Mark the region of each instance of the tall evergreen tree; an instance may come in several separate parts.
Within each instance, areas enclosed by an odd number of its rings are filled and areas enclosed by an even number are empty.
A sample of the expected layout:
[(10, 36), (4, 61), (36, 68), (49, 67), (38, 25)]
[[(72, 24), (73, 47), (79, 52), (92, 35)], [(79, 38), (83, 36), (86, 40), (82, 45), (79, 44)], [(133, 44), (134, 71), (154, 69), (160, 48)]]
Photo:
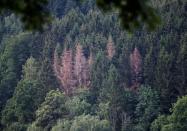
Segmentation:
[(38, 64), (35, 60), (35, 59), (31, 57), (31, 58), (28, 59), (24, 67), (23, 68), (23, 77), (18, 84), (15, 90), (13, 97), (9, 100), (8, 101), (4, 110), (3, 111), (2, 123), (6, 126), (5, 130), (14, 130), (18, 129), (14, 126), (19, 126), (20, 129), (18, 130), (24, 130), (26, 129), (26, 125), (32, 122), (35, 116), (33, 113), (38, 107), (41, 102), (42, 102), (44, 98), (43, 89), (44, 89), (41, 84), (38, 78), (38, 70), (39, 72)]
[(65, 106), (65, 101), (66, 99), (64, 94), (58, 90), (51, 90), (47, 95), (45, 98), (45, 100), (40, 106), (37, 110), (36, 113), (36, 118), (34, 122), (33, 123), (33, 127), (37, 127), (41, 128), (45, 131), (50, 131), (50, 129), (54, 126), (58, 119), (62, 118), (67, 117), (68, 113), (68, 111), (66, 107)]

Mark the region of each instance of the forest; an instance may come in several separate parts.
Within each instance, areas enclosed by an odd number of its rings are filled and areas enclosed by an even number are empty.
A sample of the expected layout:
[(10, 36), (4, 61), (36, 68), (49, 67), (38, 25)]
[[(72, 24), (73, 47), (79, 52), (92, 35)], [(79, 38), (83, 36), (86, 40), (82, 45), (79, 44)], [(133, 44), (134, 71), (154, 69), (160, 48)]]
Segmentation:
[(122, 24), (119, 20), (119, 13), (115, 11), (105, 13), (99, 9), (94, 0), (87, 0), (81, 3), (74, 0), (50, 0), (48, 6), (53, 19), (51, 24), (44, 27), (43, 31), (30, 31), (24, 30), (24, 25), (14, 13), (7, 11), (0, 15), (0, 131), (187, 131), (187, 12), (187, 0), (176, 0), (166, 4), (160, 3), (160, 0), (153, 0), (153, 4), (161, 21), (157, 28), (151, 31), (143, 24), (137, 29), (130, 32), (122, 28)]

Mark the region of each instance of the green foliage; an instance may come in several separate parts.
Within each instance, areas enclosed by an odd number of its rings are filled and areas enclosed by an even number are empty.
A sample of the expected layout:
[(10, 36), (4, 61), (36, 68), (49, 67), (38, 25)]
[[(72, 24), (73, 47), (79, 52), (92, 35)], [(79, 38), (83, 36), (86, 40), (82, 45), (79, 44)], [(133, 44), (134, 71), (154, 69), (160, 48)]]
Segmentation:
[(3, 40), (1, 41), (0, 48), (0, 112), (2, 111), (5, 106), (8, 99), (13, 95), (15, 87), (16, 87), (17, 83), (21, 78), (21, 69), (26, 60), (29, 56), (29, 50), (28, 45), (30, 44), (29, 40), (30, 40), (29, 36), (31, 35), (27, 33), (21, 33), (14, 36), (9, 37), (8, 32), (5, 36), (6, 32), (4, 35), (3, 33)]
[(44, 102), (42, 103), (36, 112), (36, 118), (35, 123), (37, 127), (40, 127), (44, 129), (45, 130), (50, 130), (52, 126), (56, 123), (59, 118), (61, 118), (66, 117), (66, 116), (68, 113), (68, 111), (65, 106), (65, 98), (64, 94), (57, 90), (51, 90), (47, 95)]
[(111, 102), (109, 103), (115, 104), (113, 103), (117, 102), (118, 96), (119, 98), (121, 94), (117, 94), (121, 92), (119, 91), (121, 87), (118, 86), (119, 77), (118, 74), (116, 67), (113, 65), (111, 65), (108, 72), (106, 80), (105, 84), (104, 82), (105, 87), (103, 89), (103, 91), (102, 91), (105, 98), (106, 99), (109, 101)]
[[(186, 126), (187, 120), (187, 96), (183, 96), (182, 98), (178, 99), (178, 100), (174, 105), (171, 111), (172, 111), (172, 114), (168, 117), (169, 123), (168, 127), (169, 126), (170, 126), (169, 128), (176, 131), (187, 130), (187, 124)], [(167, 125), (166, 124), (163, 128), (165, 129)]]
[[(80, 115), (82, 116), (75, 117), (73, 121), (72, 121), (70, 125), (67, 121), (63, 122), (58, 122), (58, 124), (57, 125), (53, 127), (52, 131), (58, 131), (62, 130), (67, 131), (112, 131), (109, 123), (107, 120), (100, 120), (97, 116), (85, 115)], [(67, 128), (68, 126), (69, 128), (69, 129)]]
[(106, 79), (108, 66), (108, 59), (107, 61), (106, 57), (103, 52), (98, 52), (97, 56), (96, 57), (95, 61), (92, 67), (91, 80), (92, 78), (91, 85), (91, 93), (93, 93), (92, 96), (94, 98), (91, 98), (95, 101), (97, 98), (99, 94), (99, 92), (101, 89), (103, 82), (102, 80)]
[(27, 125), (23, 125), (22, 123), (16, 122), (14, 123), (8, 127), (7, 126), (6, 131), (25, 131), (27, 127)]
[(183, 131), (187, 130), (187, 124), (186, 126), (187, 120), (187, 96), (183, 96), (183, 97), (178, 99), (177, 101), (173, 106), (171, 110), (171, 112), (172, 114), (166, 117), (165, 116), (161, 116), (156, 119), (152, 124), (152, 128), (150, 128), (154, 131)]
[[(162, 25), (156, 31), (151, 33), (145, 31), (144, 27), (130, 35), (120, 29), (120, 24), (117, 20), (120, 11), (113, 13), (104, 14), (96, 8), (94, 0), (88, 0), (81, 4), (72, 0), (50, 0), (48, 6), (54, 17), (53, 23), (42, 33), (26, 33), (22, 31), (22, 26), (18, 18), (14, 15), (7, 13), (0, 17), (0, 55), (0, 110), (3, 110), (1, 118), (0, 130), (17, 131), (27, 130), (31, 131), (68, 130), (90, 130), (91, 127), (98, 130), (128, 131), (171, 130), (185, 128), (183, 121), (186, 122), (183, 114), (185, 106), (181, 107), (179, 112), (174, 115), (174, 111), (169, 116), (169, 110), (176, 101), (178, 97), (186, 95), (187, 89), (186, 65), (187, 61), (186, 30), (186, 2), (183, 0), (175, 1), (159, 7), (160, 0), (152, 1), (157, 9), (163, 21)], [(91, 78), (86, 89), (82, 87), (73, 87), (73, 92), (71, 96), (66, 95), (60, 90), (56, 90), (56, 88), (64, 89), (59, 79), (55, 76), (54, 69), (54, 52), (57, 52), (61, 59), (64, 48), (70, 48), (74, 59), (77, 42), (81, 45), (85, 59), (89, 64), (88, 70)], [(142, 59), (142, 70), (141, 79), (137, 85), (146, 85), (135, 88), (131, 88), (134, 80), (131, 67), (130, 56), (135, 48), (139, 49)], [(107, 42), (110, 35), (114, 44), (115, 53), (113, 57), (107, 58)], [(72, 76), (75, 81), (76, 77)], [(154, 121), (157, 116), (159, 118)]]
[(3, 124), (7, 127), (7, 131), (11, 126), (12, 131), (15, 125), (16, 126), (14, 130), (18, 129), (16, 128), (21, 128), (25, 129), (26, 128), (26, 124), (30, 123), (34, 119), (34, 115), (33, 113), (37, 108), (41, 102), (43, 100), (41, 95), (43, 91), (42, 88), (42, 86), (37, 78), (38, 69), (38, 65), (34, 58), (32, 58), (32, 57), (28, 59), (24, 67), (23, 68), (23, 77), (21, 81), (18, 84), (14, 92), (14, 94), (12, 98), (8, 100), (8, 101), (3, 111), (2, 124)]
[(161, 131), (161, 130), (164, 124), (165, 126), (168, 122), (167, 117), (163, 115), (162, 115), (160, 116), (152, 122), (151, 127), (151, 131)]
[[(131, 116), (133, 118), (134, 117), (134, 113), (136, 102), (136, 97), (134, 93), (132, 91), (126, 90), (118, 84), (119, 82), (119, 74), (116, 68), (112, 63), (109, 69), (106, 80), (105, 80), (103, 88), (100, 93), (100, 99), (101, 103), (99, 105), (99, 111), (98, 113), (102, 111), (104, 114), (106, 118), (104, 119), (109, 119), (110, 122), (112, 126), (113, 130), (123, 130), (123, 128), (129, 128), (129, 126), (134, 122), (130, 120)], [(105, 107), (104, 113), (103, 110), (104, 109), (100, 109), (102, 105), (103, 106)], [(102, 114), (101, 117), (103, 117)], [(126, 123), (128, 124), (123, 124)], [(107, 106), (108, 104), (108, 108)]]
[(30, 57), (27, 61), (25, 65), (23, 67), (24, 80), (35, 80), (37, 77), (37, 72), (39, 71), (39, 67), (37, 62), (36, 61), (33, 57)]
[[(76, 95), (75, 95), (71, 97), (65, 96), (64, 93), (63, 93), (58, 90), (51, 90), (47, 95), (44, 101), (36, 112), (36, 118), (34, 122), (29, 126), (28, 130), (36, 130), (40, 129), (45, 130), (49, 130), (56, 124), (59, 119), (66, 123), (68, 122), (68, 119), (74, 119), (74, 117), (84, 114), (86, 114), (90, 113), (90, 110), (91, 106), (87, 101), (87, 95), (88, 97), (87, 91), (81, 90), (77, 91)], [(56, 127), (61, 128), (61, 124)], [(68, 129), (70, 128), (66, 127), (64, 127)]]
[(53, 125), (52, 131), (63, 131), (61, 130), (66, 131), (70, 131), (70, 130), (72, 123), (71, 121), (67, 120), (59, 120), (57, 124), (54, 126)]
[(44, 129), (40, 127), (37, 127), (35, 123), (30, 124), (27, 128), (27, 131), (42, 131)]
[(187, 92), (186, 88), (184, 87), (186, 87), (186, 83), (187, 79), (186, 77), (187, 69), (185, 68), (187, 65), (187, 59), (186, 61), (187, 55), (187, 45), (183, 43), (186, 43), (187, 41), (187, 34), (185, 33), (183, 38), (180, 40), (180, 44), (181, 44), (177, 58), (177, 62), (176, 63), (177, 69), (175, 73), (175, 79), (176, 77), (175, 81), (177, 81), (178, 85), (177, 83), (178, 87), (177, 85), (176, 89), (179, 93), (181, 96), (186, 94)]
[(83, 114), (88, 114), (90, 110), (91, 106), (89, 103), (87, 103), (85, 99), (82, 99), (78, 97), (80, 96), (75, 96), (67, 101), (66, 102), (65, 104), (69, 111), (71, 116), (75, 116)]
[(109, 119), (109, 102), (105, 103), (104, 102), (100, 102), (98, 106), (97, 113), (97, 115), (101, 118), (105, 119)]
[(72, 124), (72, 125), (70, 129), (70, 130), (75, 131), (92, 131), (90, 130), (97, 131), (109, 131), (111, 130), (109, 122), (105, 120), (99, 120), (99, 118), (92, 116), (88, 115), (84, 116), (86, 115), (81, 115), (83, 116), (76, 117)]
[(158, 92), (153, 89), (150, 88), (152, 87), (143, 86), (139, 89), (138, 94), (138, 104), (136, 106), (136, 111), (135, 111), (137, 118), (137, 124), (135, 128), (138, 131), (148, 131), (150, 126), (152, 122), (158, 115), (160, 111), (160, 101)]

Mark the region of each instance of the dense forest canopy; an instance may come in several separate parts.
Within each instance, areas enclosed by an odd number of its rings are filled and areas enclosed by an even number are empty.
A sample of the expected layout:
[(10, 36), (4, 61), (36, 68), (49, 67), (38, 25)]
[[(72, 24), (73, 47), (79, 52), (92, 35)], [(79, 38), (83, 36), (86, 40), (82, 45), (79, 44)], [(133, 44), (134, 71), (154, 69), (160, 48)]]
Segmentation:
[(120, 12), (103, 13), (97, 6), (94, 0), (87, 0), (81, 3), (70, 0), (66, 1), (62, 0), (50, 0), (48, 7), (53, 16), (53, 20), (51, 24), (45, 27), (43, 32), (27, 32), (17, 15), (10, 12), (5, 12), (0, 17), (0, 124), (0, 130), (5, 131), (187, 131), (187, 61), (187, 18), (186, 14), (187, 8), (187, 2), (183, 0), (174, 1), (164, 4), (159, 0), (152, 1), (157, 13), (160, 17), (161, 23), (154, 32), (149, 32), (143, 23), (137, 30), (130, 34), (122, 29), (122, 23), (118, 20)]

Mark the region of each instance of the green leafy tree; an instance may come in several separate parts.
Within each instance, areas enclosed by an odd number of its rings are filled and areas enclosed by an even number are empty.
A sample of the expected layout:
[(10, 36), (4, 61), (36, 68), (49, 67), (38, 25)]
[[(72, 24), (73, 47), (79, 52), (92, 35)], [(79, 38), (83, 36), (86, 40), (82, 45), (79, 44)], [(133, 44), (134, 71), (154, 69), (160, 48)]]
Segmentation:
[(182, 98), (178, 99), (178, 100), (174, 105), (171, 111), (172, 111), (172, 113), (169, 117), (168, 115), (168, 119), (169, 123), (168, 124), (163, 126), (163, 131), (170, 131), (168, 130), (175, 131), (183, 131), (187, 130), (187, 124), (186, 126), (187, 120), (187, 96), (183, 96)]
[(69, 115), (72, 117), (84, 114), (88, 114), (92, 112), (90, 112), (91, 108), (91, 104), (89, 103), (88, 102), (88, 98), (85, 96), (87, 96), (85, 91), (79, 91), (79, 94), (77, 94), (72, 97), (71, 97), (66, 101), (65, 105), (69, 112)]
[(39, 59), (41, 68), (40, 67), (39, 73), (39, 77), (41, 82), (45, 87), (44, 93), (46, 94), (47, 93), (51, 90), (55, 90), (55, 89), (60, 86), (59, 85), (57, 81), (56, 77), (53, 70), (53, 50), (54, 50), (56, 45), (53, 40), (54, 38), (49, 34), (51, 33), (47, 32), (45, 34), (40, 37), (43, 37), (38, 39), (41, 39), (42, 46), (42, 49), (37, 52), (41, 53), (41, 55), (37, 58)]
[(27, 131), (42, 131), (44, 129), (41, 127), (39, 127), (35, 125), (37, 124), (33, 123), (31, 124), (27, 127)]
[(72, 125), (72, 121), (68, 120), (59, 120), (55, 126), (53, 126), (52, 131), (63, 131), (61, 130), (66, 131), (70, 131), (71, 125)]
[(163, 115), (159, 116), (157, 117), (159, 118), (157, 118), (152, 122), (150, 130), (153, 131), (161, 131), (161, 129), (164, 125), (168, 124), (167, 116)]
[(37, 109), (39, 105), (42, 101), (44, 97), (42, 94), (42, 86), (37, 78), (38, 78), (37, 75), (39, 69), (38, 64), (35, 59), (31, 57), (31, 58), (28, 59), (26, 63), (23, 67), (23, 77), (21, 81), (18, 84), (15, 90), (13, 97), (9, 100), (8, 101), (2, 113), (3, 113), (2, 122), (5, 126), (7, 129), (5, 130), (14, 130), (16, 131), (19, 126), (20, 130), (25, 130), (27, 124), (31, 123), (33, 121), (34, 117), (34, 116), (33, 112)]
[[(59, 130), (70, 131), (112, 131), (109, 123), (107, 120), (101, 120), (96, 116), (86, 115), (83, 115), (75, 117), (73, 121), (72, 120), (71, 125), (66, 122), (68, 121), (64, 122), (60, 122), (55, 126), (52, 128), (52, 131), (61, 131)], [(69, 128), (68, 130), (66, 126), (70, 127)]]
[[(152, 128), (150, 128), (154, 131), (183, 131), (187, 130), (187, 124), (186, 126), (187, 120), (187, 96), (183, 96), (183, 97), (178, 99), (177, 101), (173, 106), (171, 110), (171, 112), (172, 114), (166, 117), (162, 116), (158, 117), (152, 124)], [(162, 122), (164, 123), (161, 123)]]
[[(6, 36), (10, 39), (3, 39), (1, 44), (2, 44), (0, 48), (0, 112), (2, 111), (6, 104), (7, 100), (11, 98), (13, 94), (18, 81), (22, 78), (21, 77), (22, 66), (25, 62), (29, 56), (29, 51), (28, 44), (30, 39), (29, 38), (30, 34), (26, 33), (19, 33), (18, 35), (10, 37)], [(1, 114), (0, 116), (1, 118)]]
[(65, 95), (61, 92), (58, 90), (51, 90), (47, 95), (44, 102), (42, 103), (36, 112), (36, 118), (34, 122), (33, 122), (36, 126), (41, 128), (46, 131), (48, 131), (54, 126), (58, 119), (67, 117), (68, 113), (68, 111), (65, 106)]

